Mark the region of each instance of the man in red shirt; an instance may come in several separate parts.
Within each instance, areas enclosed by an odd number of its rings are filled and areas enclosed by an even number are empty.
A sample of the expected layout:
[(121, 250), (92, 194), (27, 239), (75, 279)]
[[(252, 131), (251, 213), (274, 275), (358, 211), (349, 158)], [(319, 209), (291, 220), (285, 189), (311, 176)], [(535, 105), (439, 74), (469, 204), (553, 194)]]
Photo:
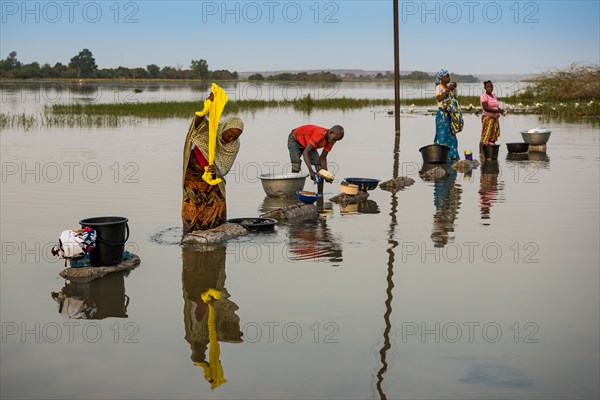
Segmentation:
[[(327, 156), (335, 143), (344, 137), (344, 131), (343, 127), (336, 125), (329, 129), (314, 125), (303, 125), (292, 130), (288, 138), (288, 146), (292, 167), (292, 172), (296, 173), (301, 171), (301, 156), (307, 166), (312, 180), (317, 180), (317, 175), (316, 171), (320, 169), (327, 169)], [(323, 148), (320, 156), (316, 150)], [(315, 166), (315, 171), (311, 166)]]

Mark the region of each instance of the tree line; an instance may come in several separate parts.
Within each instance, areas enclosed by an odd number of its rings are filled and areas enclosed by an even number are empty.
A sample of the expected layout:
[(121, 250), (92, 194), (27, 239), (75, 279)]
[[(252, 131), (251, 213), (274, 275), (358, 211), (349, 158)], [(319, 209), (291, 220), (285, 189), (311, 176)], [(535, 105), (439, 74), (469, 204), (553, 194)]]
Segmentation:
[(269, 76), (265, 78), (262, 74), (259, 73), (251, 75), (248, 78), (249, 81), (289, 81), (312, 82), (341, 82), (342, 78), (338, 75), (334, 74), (330, 72), (325, 72), (323, 71), (318, 73), (309, 73), (305, 72), (295, 73), (286, 73), (274, 74)]
[[(343, 76), (343, 80), (348, 81), (366, 81), (364, 80), (373, 81), (387, 81), (394, 80), (394, 73), (388, 70), (387, 72), (368, 75), (347, 74)], [(423, 71), (413, 71), (408, 74), (400, 75), (400, 81), (427, 82), (431, 82), (435, 81), (435, 74), (431, 74)], [(466, 83), (473, 83), (480, 82), (479, 78), (472, 75), (464, 75), (453, 73), (451, 73), (452, 80), (457, 82)]]
[[(169, 66), (160, 67), (155, 64), (147, 65), (145, 69), (141, 67), (133, 68), (124, 67), (112, 68), (98, 68), (92, 53), (89, 49), (83, 49), (66, 64), (58, 62), (53, 67), (47, 63), (41, 65), (37, 62), (23, 64), (18, 60), (16, 51), (12, 51), (5, 60), (0, 60), (0, 78), (11, 79), (36, 79), (51, 78), (58, 79), (64, 78), (73, 79), (93, 78), (106, 79), (163, 79), (174, 80), (178, 79), (187, 80), (197, 79), (204, 80), (239, 80), (239, 75), (237, 71), (221, 70), (210, 71), (207, 61), (203, 59), (191, 61), (189, 69), (184, 69), (179, 65), (175, 67)], [(266, 77), (259, 73), (248, 76), (249, 81), (284, 81), (317, 82), (368, 81), (389, 81), (394, 79), (394, 74), (390, 71), (383, 73), (364, 75), (349, 74), (339, 75), (329, 72), (322, 71), (317, 73), (283, 73), (271, 75)], [(417, 81), (430, 82), (435, 80), (435, 75), (420, 71), (414, 71), (409, 74), (400, 76), (401, 81)], [(478, 78), (472, 75), (463, 75), (452, 73), (452, 80), (459, 82), (479, 82)]]
[(240, 77), (236, 71), (220, 70), (210, 71), (207, 61), (203, 59), (197, 60), (192, 60), (189, 69), (184, 69), (180, 66), (173, 67), (169, 66), (160, 67), (155, 64), (147, 65), (145, 69), (141, 67), (133, 68), (124, 67), (112, 68), (98, 68), (92, 53), (89, 49), (84, 49), (72, 58), (67, 65), (59, 62), (52, 66), (47, 63), (41, 65), (37, 62), (23, 64), (18, 60), (16, 51), (12, 51), (5, 60), (0, 60), (0, 78), (17, 79), (48, 78), (75, 78), (79, 79), (88, 78), (113, 79), (185, 79), (218, 80), (236, 80)]

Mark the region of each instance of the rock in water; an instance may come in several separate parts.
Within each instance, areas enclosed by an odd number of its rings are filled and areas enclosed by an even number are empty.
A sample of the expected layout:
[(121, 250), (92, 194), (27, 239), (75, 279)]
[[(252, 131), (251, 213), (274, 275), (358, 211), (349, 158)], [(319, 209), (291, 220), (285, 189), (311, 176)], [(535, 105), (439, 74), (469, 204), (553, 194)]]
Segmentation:
[(478, 168), (480, 164), (478, 160), (462, 160), (453, 164), (452, 167), (453, 168), (458, 171), (462, 173)]
[(547, 150), (547, 144), (537, 145), (530, 144), (529, 147), (529, 152), (544, 152), (544, 154)]
[(244, 235), (248, 233), (248, 230), (238, 224), (226, 223), (224, 224), (212, 229), (201, 231), (194, 231), (184, 236), (181, 243), (184, 244), (213, 244), (223, 242), (229, 239)]
[(135, 254), (131, 254), (129, 258), (116, 265), (112, 266), (87, 267), (73, 268), (69, 267), (60, 272), (59, 275), (64, 278), (69, 280), (86, 281), (90, 281), (94, 279), (100, 278), (110, 273), (134, 270), (141, 262), (140, 257)]
[(447, 173), (445, 169), (439, 166), (437, 166), (433, 168), (426, 171), (422, 173), (420, 173), (420, 177), (424, 180), (428, 181), (429, 180), (433, 180), (443, 178)]
[(414, 184), (414, 179), (407, 177), (402, 176), (387, 181), (380, 184), (379, 187), (383, 190), (390, 191), (394, 191), (402, 189), (407, 186)]
[(313, 204), (293, 204), (288, 206), (269, 211), (259, 216), (262, 218), (270, 218), (278, 220), (286, 220), (293, 219), (301, 217), (318, 217), (318, 212), (317, 207)]
[(366, 200), (370, 195), (365, 191), (360, 191), (355, 195), (350, 195), (343, 193), (341, 193), (330, 198), (330, 201), (343, 205), (351, 204), (360, 203)]

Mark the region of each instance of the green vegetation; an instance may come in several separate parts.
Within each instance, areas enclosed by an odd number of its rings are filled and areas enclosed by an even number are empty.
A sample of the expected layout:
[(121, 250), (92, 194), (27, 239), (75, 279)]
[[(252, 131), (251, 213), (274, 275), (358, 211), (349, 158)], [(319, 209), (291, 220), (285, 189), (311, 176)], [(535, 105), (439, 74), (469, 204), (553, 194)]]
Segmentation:
[[(178, 102), (174, 100), (148, 103), (119, 103), (97, 104), (56, 104), (44, 107), (43, 111), (38, 115), (27, 115), (23, 114), (15, 115), (0, 113), (0, 129), (9, 128), (21, 128), (30, 129), (38, 127), (98, 127), (107, 126), (112, 127), (139, 123), (142, 118), (151, 119), (176, 118), (190, 118), (200, 105), (195, 101)], [(292, 107), (299, 111), (309, 113), (315, 110), (332, 109), (349, 110), (393, 105), (393, 99), (358, 99), (346, 98), (314, 99), (309, 95), (299, 100), (246, 100), (230, 101), (224, 111), (224, 115), (272, 108)]]
[(575, 65), (571, 65), (568, 69), (549, 71), (543, 74), (536, 79), (528, 86), (513, 95), (509, 97), (511, 101), (528, 102), (552, 101), (556, 102), (567, 101), (575, 101), (584, 102), (592, 100), (598, 100), (600, 97), (600, 66), (596, 65), (579, 66)]
[[(406, 99), (402, 99), (401, 102), (402, 106), (409, 106), (428, 107), (437, 108), (437, 104), (434, 98), (424, 98)], [(480, 103), (480, 98), (477, 96), (459, 96), (459, 102), (464, 111), (465, 108), (470, 108), (469, 105), (471, 105), (474, 107), (479, 107)]]
[(600, 116), (600, 65), (573, 65), (565, 69), (549, 71), (541, 75), (529, 85), (511, 96), (504, 99), (509, 104), (517, 104), (519, 108), (529, 110), (534, 113), (543, 114), (551, 116)]
[(15, 128), (22, 128), (26, 130), (43, 127), (47, 128), (58, 127), (98, 128), (101, 127), (115, 127), (138, 124), (141, 120), (131, 117), (120, 117), (117, 115), (95, 115), (73, 114), (58, 114), (42, 113), (37, 115), (13, 114), (0, 113), (0, 129)]
[(4, 128), (15, 127), (21, 127), (27, 130), (31, 129), (36, 126), (37, 120), (36, 115), (16, 114), (10, 114), (0, 113), (0, 129)]
[(266, 78), (267, 81), (284, 81), (307, 82), (340, 82), (343, 80), (340, 76), (327, 72), (322, 71), (318, 73), (308, 73), (304, 72), (298, 73), (284, 73), (272, 75)]
[[(162, 101), (145, 103), (69, 104), (57, 104), (45, 106), (42, 112), (36, 115), (0, 113), (0, 129), (15, 128), (33, 129), (39, 127), (100, 127), (104, 126), (115, 127), (140, 123), (144, 119), (190, 118), (200, 105), (195, 101)], [(335, 98), (315, 99), (309, 95), (295, 100), (239, 100), (229, 102), (223, 114), (231, 114), (268, 109), (291, 107), (299, 111), (309, 114), (316, 110), (353, 110), (369, 108), (383, 108), (389, 110), (395, 105), (393, 99), (373, 99)], [(512, 114), (535, 114), (554, 117), (600, 117), (600, 103), (597, 99), (586, 102), (536, 103), (532, 105), (518, 104), (507, 102), (506, 108)], [(414, 107), (426, 108), (417, 112), (433, 112), (436, 108), (435, 100), (427, 98), (403, 99), (402, 106), (404, 110), (408, 107), (412, 114)], [(459, 99), (464, 113), (480, 113), (479, 96), (464, 96)]]
[(257, 73), (249, 76), (248, 79), (250, 81), (264, 81), (265, 79), (265, 78), (262, 74), (258, 73)]
[[(0, 60), (0, 79), (104, 79), (159, 80), (200, 80), (204, 82), (239, 80), (239, 75), (237, 71), (221, 70), (210, 71), (208, 63), (205, 59), (191, 60), (189, 69), (184, 69), (182, 65), (160, 67), (154, 63), (143, 67), (130, 68), (121, 66), (115, 68), (98, 68), (95, 58), (89, 49), (84, 49), (73, 57), (67, 65), (59, 62), (52, 66), (47, 63), (41, 65), (37, 62), (23, 64), (18, 60), (16, 51), (12, 51), (5, 60)], [(283, 73), (272, 75), (266, 77), (259, 73), (254, 74), (248, 77), (248, 81), (295, 82), (341, 82), (345, 81), (388, 82), (394, 80), (394, 74), (390, 72), (362, 75), (357, 75), (350, 73), (341, 76), (327, 71), (323, 71), (316, 73)], [(435, 75), (420, 71), (414, 71), (409, 74), (400, 76), (400, 80), (414, 82), (431, 82), (435, 81)], [(472, 83), (479, 82), (479, 78), (472, 75), (463, 75), (452, 73), (452, 80), (458, 82)]]
[[(80, 104), (55, 104), (51, 106), (45, 106), (44, 115), (72, 115), (93, 116), (110, 115), (122, 117), (157, 118), (183, 118), (190, 117), (199, 107), (199, 103), (195, 101), (178, 102), (174, 101), (162, 101), (164, 102), (141, 103)], [(300, 111), (308, 112), (313, 110), (332, 109), (348, 110), (381, 106), (393, 106), (393, 99), (358, 99), (346, 98), (314, 99), (309, 95), (303, 98), (298, 100), (244, 100), (230, 101), (224, 111), (225, 114), (274, 108), (292, 107)]]
[(77, 78), (88, 76), (90, 76), (97, 70), (97, 66), (94, 58), (91, 52), (87, 49), (83, 49), (80, 53), (72, 58), (71, 59), (68, 67), (73, 70), (77, 71)]
[(16, 51), (12, 51), (5, 60), (0, 60), (0, 78), (7, 79), (157, 79), (180, 80), (238, 80), (238, 73), (226, 70), (210, 71), (206, 60), (191, 60), (190, 69), (184, 69), (180, 64), (174, 67), (168, 66), (160, 67), (152, 63), (146, 67), (129, 68), (120, 66), (116, 68), (98, 68), (92, 53), (89, 49), (84, 49), (73, 57), (67, 65), (56, 63), (53, 67), (46, 63), (41, 66), (38, 62), (23, 64), (18, 60)]
[[(384, 74), (380, 73), (372, 75), (363, 75), (347, 74), (342, 77), (342, 81), (372, 81), (376, 82), (381, 81), (394, 81), (394, 74), (389, 71)], [(400, 81), (405, 82), (424, 82), (431, 83), (435, 82), (435, 74), (431, 74), (421, 71), (412, 71), (411, 73), (400, 76)], [(451, 77), (452, 81), (463, 83), (474, 83), (481, 82), (479, 78), (472, 75), (464, 75), (453, 73), (451, 73)]]
[[(535, 114), (547, 117), (600, 117), (600, 66), (572, 66), (565, 70), (548, 72), (527, 87), (513, 95), (501, 99), (511, 114)], [(180, 118), (189, 118), (201, 105), (196, 101), (163, 101), (142, 103), (135, 102), (99, 104), (57, 104), (45, 106), (42, 112), (36, 115), (0, 113), (0, 129), (11, 127), (30, 129), (37, 127), (85, 127), (118, 126), (125, 124), (137, 124), (143, 119)], [(310, 113), (315, 110), (350, 110), (383, 107), (390, 109), (394, 104), (393, 99), (376, 99), (330, 98), (316, 99), (308, 95), (302, 98), (291, 100), (239, 100), (229, 102), (225, 110), (226, 114), (260, 110), (265, 109), (291, 107), (301, 112)], [(402, 108), (421, 107), (428, 112), (437, 109), (434, 98), (420, 98), (418, 99), (402, 99)], [(479, 96), (464, 96), (459, 98), (464, 113), (480, 113)], [(83, 52), (71, 62), (78, 63), (82, 75), (89, 70), (93, 62), (89, 54)], [(18, 65), (14, 51), (3, 64)], [(294, 74), (304, 79), (319, 79), (311, 75), (321, 76), (327, 72), (317, 74)], [(418, 78), (425, 77), (421, 73), (416, 73), (411, 77)], [(255, 79), (265, 79), (258, 73)], [(76, 89), (84, 91), (86, 87)]]

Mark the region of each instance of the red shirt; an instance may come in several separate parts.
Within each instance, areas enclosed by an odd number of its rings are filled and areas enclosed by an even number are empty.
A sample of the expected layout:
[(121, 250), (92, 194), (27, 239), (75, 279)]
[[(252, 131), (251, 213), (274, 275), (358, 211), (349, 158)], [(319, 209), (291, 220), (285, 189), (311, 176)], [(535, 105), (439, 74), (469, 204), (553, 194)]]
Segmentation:
[(324, 148), (325, 151), (330, 152), (334, 144), (327, 142), (326, 138), (326, 134), (329, 129), (313, 125), (304, 125), (294, 129), (293, 132), (295, 138), (303, 147), (307, 147), (308, 144), (311, 144), (315, 149)]

